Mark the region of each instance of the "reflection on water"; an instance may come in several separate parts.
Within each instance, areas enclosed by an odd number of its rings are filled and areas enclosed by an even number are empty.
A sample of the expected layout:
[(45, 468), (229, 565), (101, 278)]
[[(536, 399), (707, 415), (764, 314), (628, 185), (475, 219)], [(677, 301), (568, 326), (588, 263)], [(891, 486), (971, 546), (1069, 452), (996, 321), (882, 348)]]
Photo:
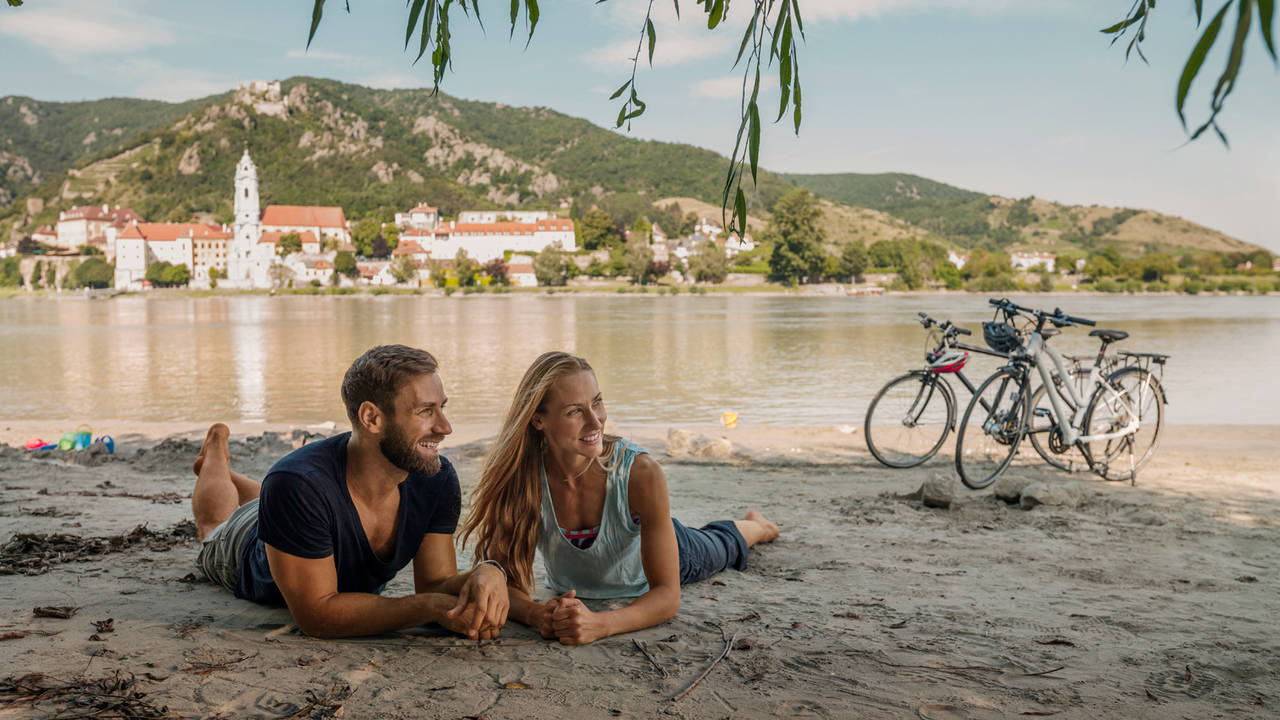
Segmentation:
[[(868, 401), (887, 379), (920, 363), (924, 332), (912, 319), (918, 310), (954, 319), (976, 330), (990, 315), (984, 298), (973, 296), (829, 298), (715, 296), (629, 297), (515, 295), (458, 298), (261, 296), (155, 299), (128, 297), (108, 301), (15, 299), (0, 302), (0, 372), (4, 375), (0, 417), (46, 419), (89, 417), (152, 420), (230, 419), (309, 422), (345, 419), (337, 388), (350, 361), (373, 344), (402, 343), (427, 348), (439, 358), (455, 421), (498, 421), (524, 369), (541, 352), (556, 348), (583, 355), (596, 367), (613, 416), (624, 423), (712, 423), (726, 410), (738, 411), (742, 423), (860, 425)], [(1025, 296), (1023, 303), (1063, 308), (1132, 334), (1118, 348), (1171, 353), (1165, 381), (1170, 398), (1169, 420), (1181, 423), (1274, 423), (1280, 385), (1268, 359), (1280, 355), (1280, 304), (1271, 298)], [(1077, 328), (1052, 341), (1062, 353), (1088, 353), (1097, 346)], [(994, 361), (978, 357), (967, 368), (975, 382), (996, 366)], [(957, 384), (961, 404), (969, 398)]]

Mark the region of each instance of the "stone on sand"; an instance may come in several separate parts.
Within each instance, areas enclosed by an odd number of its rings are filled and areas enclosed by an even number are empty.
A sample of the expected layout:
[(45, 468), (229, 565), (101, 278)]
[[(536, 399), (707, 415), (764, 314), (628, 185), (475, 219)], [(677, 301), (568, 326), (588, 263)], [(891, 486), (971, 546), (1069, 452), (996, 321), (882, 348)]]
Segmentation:
[(1065, 507), (1077, 507), (1087, 502), (1091, 492), (1082, 482), (1051, 483), (1047, 482), (1035, 482), (1023, 489), (1020, 499), (1021, 509), (1028, 510), (1041, 505), (1045, 505)]
[(919, 491), (919, 496), (924, 506), (945, 509), (949, 509), (955, 501), (955, 480), (949, 477), (941, 476), (936, 476), (924, 482)]
[(1006, 475), (999, 478), (993, 487), (993, 495), (997, 498), (1011, 504), (1017, 503), (1026, 487), (1036, 482), (1030, 478)]
[(670, 429), (667, 435), (667, 454), (672, 457), (691, 457), (713, 459), (728, 459), (732, 454), (733, 448), (732, 444), (728, 439), (721, 437), (712, 437), (678, 429)]

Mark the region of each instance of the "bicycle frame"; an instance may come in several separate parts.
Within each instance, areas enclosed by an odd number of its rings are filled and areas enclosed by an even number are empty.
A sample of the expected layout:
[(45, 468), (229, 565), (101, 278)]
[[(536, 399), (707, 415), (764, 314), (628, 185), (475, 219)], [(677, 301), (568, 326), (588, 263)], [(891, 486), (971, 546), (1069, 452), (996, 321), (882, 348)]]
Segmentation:
[[(1140, 422), (1129, 399), (1117, 395), (1129, 411), (1129, 421), (1126, 426), (1116, 431), (1092, 435), (1082, 434), (1077, 430), (1087, 409), (1087, 403), (1077, 393), (1072, 382), (1054, 383), (1049, 369), (1041, 359), (1047, 355), (1062, 378), (1069, 378), (1061, 356), (1046, 343), (1038, 329), (1032, 334), (1025, 354), (1039, 374), (1057, 419), (1057, 424), (1065, 445), (1069, 446), (1081, 442), (1096, 442), (1124, 437), (1138, 430)], [(1091, 366), (1087, 388), (1103, 388), (1099, 362)], [(1061, 393), (1064, 387), (1076, 410), (1068, 420)]]

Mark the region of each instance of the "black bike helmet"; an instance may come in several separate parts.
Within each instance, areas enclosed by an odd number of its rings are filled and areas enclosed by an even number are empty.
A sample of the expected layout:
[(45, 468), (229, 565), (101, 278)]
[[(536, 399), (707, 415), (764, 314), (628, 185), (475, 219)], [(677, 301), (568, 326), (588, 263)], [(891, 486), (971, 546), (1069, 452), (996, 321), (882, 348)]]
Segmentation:
[(1021, 342), (1015, 329), (1012, 325), (1002, 322), (983, 322), (983, 329), (984, 338), (989, 347), (1000, 353), (1010, 353), (1021, 346)]

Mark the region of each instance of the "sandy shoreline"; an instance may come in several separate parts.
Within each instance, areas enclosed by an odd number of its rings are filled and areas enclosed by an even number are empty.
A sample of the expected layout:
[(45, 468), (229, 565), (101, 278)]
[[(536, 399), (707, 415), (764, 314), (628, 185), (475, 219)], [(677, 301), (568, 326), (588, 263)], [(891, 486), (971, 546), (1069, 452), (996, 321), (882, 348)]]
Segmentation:
[[(0, 642), (0, 680), (36, 671), (66, 679), (132, 672), (147, 700), (182, 717), (286, 717), (369, 717), (856, 717), (994, 718), (1030, 714), (1066, 717), (1274, 717), (1280, 704), (1280, 643), (1268, 618), (1280, 617), (1280, 426), (1171, 426), (1137, 487), (1055, 472), (1028, 456), (1011, 473), (1058, 483), (1083, 482), (1090, 501), (1081, 507), (1020, 509), (984, 493), (957, 490), (958, 503), (948, 510), (926, 508), (908, 495), (928, 479), (955, 477), (946, 457), (907, 472), (884, 469), (867, 455), (860, 436), (829, 428), (692, 429), (729, 437), (736, 451), (728, 461), (666, 457), (663, 428), (620, 428), (652, 451), (667, 470), (674, 514), (686, 523), (701, 523), (760, 507), (783, 526), (784, 538), (753, 553), (750, 568), (686, 588), (678, 618), (661, 626), (577, 648), (562, 648), (513, 622), (493, 644), (457, 640), (432, 629), (351, 641), (318, 641), (290, 633), (265, 637), (288, 622), (287, 611), (251, 606), (204, 582), (191, 582), (194, 540), (163, 551), (140, 545), (75, 562), (55, 563), (44, 574), (0, 576), (0, 635), (27, 634)], [(117, 536), (146, 521), (150, 530), (165, 531), (189, 516), (190, 460), (205, 423), (89, 423), (119, 442), (117, 457), (99, 466), (81, 466), (17, 449), (29, 436), (55, 440), (70, 424), (0, 419), (0, 531), (0, 543), (19, 532)], [(258, 478), (307, 431), (328, 434), (326, 427), (233, 425), (233, 466)], [(491, 427), (459, 427), (444, 447), (468, 489), (476, 477)], [(707, 667), (734, 634), (742, 642), (678, 703), (671, 700)], [(5, 706), (0, 683), (0, 717), (49, 717), (55, 704)], [(33, 618), (32, 607), (78, 606), (71, 619)], [(388, 590), (397, 595), (412, 587), (407, 571)], [(100, 633), (91, 622), (109, 618), (115, 632)]]

